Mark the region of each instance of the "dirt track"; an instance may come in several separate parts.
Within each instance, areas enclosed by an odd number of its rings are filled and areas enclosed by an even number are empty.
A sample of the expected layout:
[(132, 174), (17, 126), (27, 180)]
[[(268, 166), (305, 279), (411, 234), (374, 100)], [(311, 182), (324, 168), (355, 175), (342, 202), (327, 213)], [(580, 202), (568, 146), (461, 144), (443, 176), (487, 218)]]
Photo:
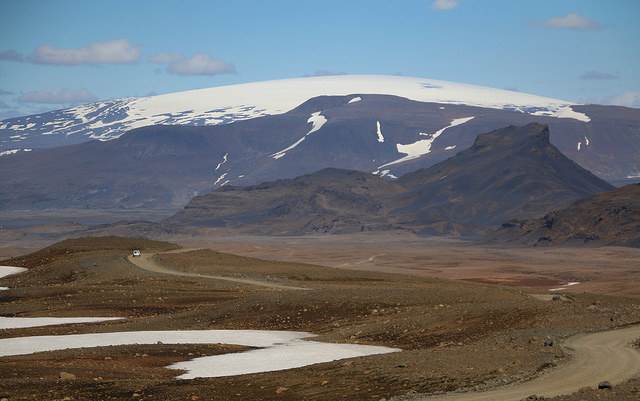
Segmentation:
[(577, 335), (564, 342), (564, 346), (573, 357), (567, 363), (540, 376), (533, 380), (484, 392), (449, 394), (441, 396), (415, 398), (414, 401), (519, 401), (531, 395), (551, 397), (573, 393), (584, 387), (592, 387), (605, 380), (613, 384), (618, 384), (630, 379), (640, 373), (640, 351), (632, 346), (632, 342), (640, 338), (640, 325), (627, 328), (590, 334)]
[[(158, 264), (153, 258), (157, 253), (145, 253), (138, 257), (128, 256), (128, 260), (134, 265), (144, 270), (157, 273), (173, 275), (177, 276), (203, 278), (226, 281), (275, 289), (284, 290), (309, 290), (309, 288), (291, 286), (265, 281), (256, 280), (214, 275), (210, 275), (177, 271)], [(193, 249), (181, 249), (167, 252), (165, 253), (179, 253), (193, 251)]]

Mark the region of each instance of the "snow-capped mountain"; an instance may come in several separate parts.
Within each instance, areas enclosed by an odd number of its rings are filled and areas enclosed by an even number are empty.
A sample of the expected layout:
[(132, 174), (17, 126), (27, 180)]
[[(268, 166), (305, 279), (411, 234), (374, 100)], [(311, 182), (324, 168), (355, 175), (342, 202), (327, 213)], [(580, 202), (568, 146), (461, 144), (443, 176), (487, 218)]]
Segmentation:
[(35, 115), (4, 120), (0, 124), (0, 152), (9, 152), (13, 154), (26, 150), (79, 143), (93, 139), (104, 141), (118, 138), (128, 130), (145, 126), (174, 124), (199, 126), (225, 124), (267, 115), (281, 114), (289, 111), (311, 98), (324, 95), (373, 94), (393, 95), (417, 101), (450, 104), (461, 104), (486, 108), (512, 110), (538, 116), (548, 116), (573, 119), (585, 122), (590, 120), (589, 115), (573, 110), (571, 102), (517, 92), (472, 85), (414, 77), (367, 75), (340, 75), (336, 76), (311, 77), (259, 82), (187, 91), (147, 97), (111, 100)]
[[(181, 208), (193, 197), (222, 187), (251, 185), (308, 174), (326, 168), (357, 170), (394, 180), (407, 173), (432, 166), (470, 147), (479, 134), (512, 125), (520, 126), (535, 122), (549, 126), (551, 142), (565, 155), (599, 177), (617, 183), (640, 175), (640, 110), (614, 106), (580, 105), (513, 92), (415, 78), (362, 76), (337, 76), (299, 79), (240, 85), (91, 105), (25, 118), (22, 132), (15, 120), (3, 123), (2, 137), (7, 147), (0, 151), (0, 209), (16, 209), (74, 207), (89, 208)], [(51, 117), (50, 123), (28, 121)], [(58, 131), (45, 128), (61, 124)], [(341, 94), (313, 96), (334, 92)]]

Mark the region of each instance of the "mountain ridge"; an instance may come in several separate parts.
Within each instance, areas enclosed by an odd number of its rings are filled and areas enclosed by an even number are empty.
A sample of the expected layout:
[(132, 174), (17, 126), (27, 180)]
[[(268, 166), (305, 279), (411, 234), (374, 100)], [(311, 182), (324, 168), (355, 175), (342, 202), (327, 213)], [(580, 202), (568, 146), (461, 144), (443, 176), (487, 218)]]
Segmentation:
[(330, 232), (335, 233), (387, 229), (404, 229), (422, 233), (467, 235), (485, 231), (517, 216), (537, 216), (593, 193), (609, 190), (613, 187), (571, 161), (550, 144), (548, 126), (533, 123), (522, 127), (508, 127), (480, 135), (472, 147), (436, 165), (410, 173), (395, 180), (389, 180), (367, 173), (337, 169), (326, 169), (296, 178), (280, 180), (247, 187), (228, 186), (195, 198), (182, 210), (164, 222), (174, 226), (193, 226), (236, 229), (264, 234), (302, 234), (314, 232)]
[[(395, 96), (381, 95), (322, 96), (308, 100), (287, 113), (212, 126), (160, 125), (138, 128), (112, 141), (95, 141), (48, 149), (39, 149), (0, 157), (0, 209), (85, 208), (182, 208), (192, 197), (225, 185), (251, 185), (282, 178), (290, 178), (329, 167), (356, 170), (394, 177), (436, 164), (473, 145), (478, 133), (490, 131), (508, 125), (521, 125), (537, 122), (549, 125), (552, 131), (551, 140), (563, 153), (603, 178), (619, 180), (634, 174), (640, 142), (635, 132), (635, 113), (616, 121), (602, 120), (598, 113), (589, 124), (572, 119), (535, 116), (519, 112), (456, 105), (416, 102)], [(590, 123), (603, 128), (593, 133)]]

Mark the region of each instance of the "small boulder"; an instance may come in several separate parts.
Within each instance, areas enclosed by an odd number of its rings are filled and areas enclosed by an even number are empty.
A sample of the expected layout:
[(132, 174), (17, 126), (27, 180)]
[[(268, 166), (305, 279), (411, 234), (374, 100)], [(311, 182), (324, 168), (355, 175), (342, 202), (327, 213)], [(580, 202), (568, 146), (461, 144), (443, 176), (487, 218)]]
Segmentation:
[(612, 389), (612, 386), (610, 382), (606, 381), (603, 381), (598, 384), (598, 389), (602, 390), (605, 389)]
[(62, 371), (63, 372), (60, 372), (58, 376), (59, 380), (65, 381), (74, 380), (76, 379), (76, 375), (74, 374)]

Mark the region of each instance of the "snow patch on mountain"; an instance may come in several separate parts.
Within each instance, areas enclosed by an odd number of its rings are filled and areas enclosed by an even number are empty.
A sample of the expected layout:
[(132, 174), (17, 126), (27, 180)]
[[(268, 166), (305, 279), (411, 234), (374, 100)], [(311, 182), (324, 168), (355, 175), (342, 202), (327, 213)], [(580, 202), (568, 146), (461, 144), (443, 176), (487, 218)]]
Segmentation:
[[(392, 165), (401, 163), (418, 158), (426, 154), (430, 153), (434, 141), (448, 129), (455, 126), (463, 124), (475, 118), (474, 116), (468, 117), (453, 119), (450, 124), (432, 134), (426, 135), (430, 138), (421, 140), (408, 144), (396, 144), (397, 150), (400, 153), (405, 154), (405, 156), (394, 161), (381, 165), (379, 169)], [(420, 135), (425, 135), (424, 133), (420, 133)]]
[(220, 182), (224, 180), (228, 173), (222, 173), (224, 174), (220, 175), (214, 183), (214, 185), (216, 185)]
[(225, 153), (222, 160), (217, 165), (215, 169), (215, 171), (218, 171), (221, 166), (225, 164), (228, 160), (228, 153)]
[(385, 139), (382, 133), (380, 121), (376, 121), (377, 130), (376, 132), (377, 136), (377, 140), (379, 143), (383, 143)]
[(327, 121), (326, 117), (321, 114), (321, 112), (313, 112), (306, 122), (312, 124), (312, 128), (301, 138), (288, 147), (277, 152), (272, 154), (271, 157), (275, 159), (279, 159), (285, 156), (287, 152), (293, 149), (305, 140), (307, 136), (321, 129)]
[(0, 151), (0, 157), (3, 156), (12, 155), (17, 153), (21, 150), (19, 149), (12, 149), (10, 150), (4, 151)]
[(363, 99), (360, 97), (355, 97), (351, 99), (348, 102), (348, 104), (357, 103), (355, 102), (359, 102)]

